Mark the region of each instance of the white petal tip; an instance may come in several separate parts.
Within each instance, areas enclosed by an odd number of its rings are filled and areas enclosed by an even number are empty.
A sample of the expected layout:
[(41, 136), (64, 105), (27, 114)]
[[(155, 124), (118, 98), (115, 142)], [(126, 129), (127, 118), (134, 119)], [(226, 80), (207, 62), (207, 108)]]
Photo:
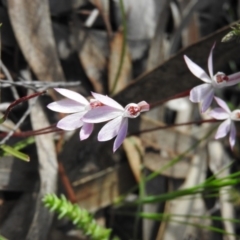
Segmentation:
[(191, 93), (190, 91), (189, 100), (194, 103), (196, 103), (199, 101), (196, 101), (194, 97)]
[(232, 151), (234, 148), (235, 144), (235, 142), (233, 146), (231, 146)]
[(117, 147), (113, 147), (113, 153), (115, 153), (119, 147), (115, 148)]
[(108, 141), (106, 140), (100, 136), (98, 136), (98, 141), (101, 142)]
[(200, 113), (201, 112), (202, 113), (206, 112), (206, 110), (202, 108), (201, 109)]
[(85, 140), (89, 138), (89, 136), (84, 135), (86, 136), (81, 136), (81, 133), (79, 138), (81, 142), (82, 141)]
[(51, 104), (53, 103), (51, 103), (46, 106), (46, 107), (51, 110)]

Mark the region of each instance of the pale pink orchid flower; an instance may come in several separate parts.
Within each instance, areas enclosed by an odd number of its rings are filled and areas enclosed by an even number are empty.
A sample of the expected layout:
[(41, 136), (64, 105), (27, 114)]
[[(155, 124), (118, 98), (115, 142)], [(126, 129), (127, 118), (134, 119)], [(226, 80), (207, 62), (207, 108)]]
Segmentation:
[(225, 120), (226, 121), (222, 122), (218, 128), (217, 133), (216, 131), (215, 139), (218, 139), (224, 137), (230, 132), (229, 137), (229, 141), (231, 148), (233, 148), (235, 144), (236, 138), (236, 128), (234, 124), (234, 121), (240, 121), (240, 108), (239, 110), (235, 110), (231, 112), (229, 108), (225, 102), (219, 98), (215, 97), (214, 97), (220, 108), (216, 108), (210, 111), (209, 115), (213, 117), (215, 119), (221, 120)]
[(124, 108), (118, 103), (110, 97), (95, 93), (92, 93), (93, 97), (105, 105), (100, 108), (96, 108), (89, 111), (84, 115), (83, 120), (84, 122), (93, 123), (97, 123), (104, 122), (110, 120), (107, 124), (104, 125), (98, 134), (98, 141), (107, 141), (115, 137), (116, 137), (113, 147), (113, 152), (115, 152), (120, 146), (125, 138), (127, 134), (128, 126), (128, 118), (135, 118), (139, 116), (141, 112), (148, 111), (150, 107), (148, 103), (144, 101), (139, 102), (138, 104), (132, 103), (129, 104)]
[(63, 118), (57, 123), (57, 127), (64, 130), (74, 130), (78, 128), (82, 127), (79, 133), (80, 140), (84, 140), (88, 138), (91, 134), (93, 130), (93, 126), (95, 126), (91, 123), (87, 123), (82, 120), (82, 117), (91, 109), (103, 106), (103, 104), (97, 100), (95, 99), (91, 99), (90, 102), (84, 97), (81, 95), (73, 91), (67, 89), (59, 88), (55, 88), (55, 90), (66, 98), (49, 104), (46, 106), (50, 109), (57, 112), (66, 113), (71, 113), (71, 114)]
[(192, 61), (185, 55), (184, 54), (184, 59), (189, 69), (192, 73), (194, 75), (205, 83), (195, 87), (190, 91), (190, 97), (189, 97), (191, 101), (196, 103), (200, 102), (202, 106), (201, 107), (201, 111), (204, 112), (208, 109), (212, 102), (214, 95), (214, 90), (217, 88), (221, 88), (231, 86), (236, 84), (240, 82), (240, 72), (233, 74), (227, 76), (227, 75), (221, 72), (219, 72), (214, 75), (213, 74), (213, 63), (212, 59), (213, 51), (215, 44), (214, 44), (210, 52), (208, 59), (208, 69), (210, 76), (199, 66)]

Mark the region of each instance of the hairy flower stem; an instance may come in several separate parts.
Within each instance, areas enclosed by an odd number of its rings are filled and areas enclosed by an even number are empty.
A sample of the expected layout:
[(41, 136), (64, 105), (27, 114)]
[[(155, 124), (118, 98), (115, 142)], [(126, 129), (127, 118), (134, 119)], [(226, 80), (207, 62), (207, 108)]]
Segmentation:
[[(165, 126), (161, 126), (149, 129), (142, 130), (137, 132), (130, 133), (128, 136), (134, 135), (138, 135), (158, 130), (162, 130), (174, 127), (190, 125), (195, 124), (200, 124), (214, 122), (218, 122), (218, 120), (214, 119), (206, 119), (208, 120), (195, 121), (183, 123), (169, 125)], [(13, 134), (13, 137), (19, 137), (19, 138), (23, 137), (27, 137), (45, 134), (56, 132), (62, 132), (63, 130), (56, 128), (55, 124), (48, 127), (40, 129), (33, 131), (18, 132)], [(8, 134), (6, 133), (0, 133), (0, 137), (4, 137)]]
[[(19, 138), (23, 137), (27, 137), (39, 135), (50, 133), (57, 132), (62, 132), (63, 130), (56, 128), (55, 124), (53, 125), (52, 125), (48, 127), (40, 129), (33, 131), (17, 132), (16, 132), (11, 136), (15, 137), (19, 137)], [(0, 133), (0, 138), (3, 137), (4, 137), (9, 133)]]
[(17, 105), (23, 102), (27, 101), (32, 98), (34, 98), (38, 96), (42, 95), (46, 93), (46, 91), (41, 91), (43, 92), (38, 92), (27, 96), (21, 97), (23, 98), (18, 99), (10, 104), (10, 105), (7, 109), (5, 114), (4, 115), (0, 120), (0, 124), (4, 122), (7, 118), (9, 114), (12, 109), (13, 108)]
[(150, 103), (150, 108), (152, 108), (167, 102), (167, 101), (175, 99), (182, 98), (188, 96), (189, 96), (190, 90), (189, 90), (182, 92), (171, 97), (167, 98), (163, 100), (152, 103)]
[(129, 136), (133, 135), (137, 135), (150, 132), (158, 130), (162, 130), (174, 127), (185, 126), (187, 125), (198, 124), (196, 125), (204, 123), (218, 122), (218, 120), (214, 119), (206, 119), (208, 120), (194, 121), (184, 123), (174, 124), (163, 126), (156, 127), (154, 128), (142, 130), (137, 132), (132, 132), (134, 133), (129, 134)]

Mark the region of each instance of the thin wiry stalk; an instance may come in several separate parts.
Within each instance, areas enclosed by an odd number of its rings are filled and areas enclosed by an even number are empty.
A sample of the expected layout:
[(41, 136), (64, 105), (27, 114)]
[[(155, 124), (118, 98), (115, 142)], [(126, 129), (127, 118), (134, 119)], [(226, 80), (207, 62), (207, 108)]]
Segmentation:
[(174, 127), (176, 127), (190, 125), (197, 124), (197, 125), (199, 124), (213, 122), (217, 122), (220, 120), (212, 119), (205, 119), (207, 120), (194, 121), (183, 123), (169, 125), (156, 127), (148, 129), (146, 129), (136, 132), (131, 133), (130, 136), (133, 135), (137, 135), (147, 133), (158, 130), (162, 130)]
[[(139, 195), (140, 199), (145, 197), (146, 193), (145, 192), (145, 186), (146, 188), (145, 181), (144, 168), (143, 164), (144, 164), (143, 160), (143, 156), (141, 150), (136, 146), (138, 153), (141, 157), (141, 172), (140, 170), (141, 176), (139, 184)], [(137, 214), (135, 219), (134, 230), (133, 239), (137, 239), (137, 236), (140, 223), (140, 219)], [(141, 212), (143, 208), (143, 204), (139, 204), (137, 208), (137, 213), (139, 213)]]
[[(238, 236), (232, 233), (228, 232), (227, 232), (219, 228), (205, 225), (189, 222), (178, 220), (174, 219), (174, 217), (181, 217), (186, 218), (184, 217), (199, 219), (207, 219), (215, 221), (228, 221), (234, 223), (240, 223), (240, 221), (236, 219), (225, 218), (214, 216), (201, 216), (193, 215), (173, 214), (166, 214), (148, 213), (142, 213), (141, 212), (140, 217), (152, 220), (159, 221), (166, 221), (173, 222), (196, 227), (209, 230), (210, 231), (222, 233), (228, 235), (233, 235)], [(115, 212), (115, 214), (125, 216), (136, 216), (136, 213), (125, 212), (121, 211), (122, 212)]]
[(5, 115), (4, 113), (4, 117), (0, 119), (0, 123), (4, 122), (7, 118), (11, 110), (17, 105), (24, 102), (30, 100), (28, 99), (34, 98), (43, 94), (45, 94), (45, 91), (41, 92), (37, 92), (37, 93), (26, 96), (23, 97), (18, 99), (11, 103), (7, 109)]
[(180, 197), (182, 197), (195, 194), (201, 194), (205, 192), (205, 191), (218, 192), (222, 187), (229, 186), (233, 186), (239, 183), (240, 182), (239, 175), (240, 177), (240, 172), (235, 173), (237, 174), (232, 174), (228, 176), (228, 179), (224, 178), (216, 179), (209, 182), (207, 180), (202, 183), (190, 188), (178, 190), (173, 192), (163, 194), (159, 195), (148, 196), (143, 199), (138, 200), (133, 203), (133, 204), (146, 203), (153, 203), (165, 201), (174, 199)]
[(182, 221), (175, 220), (171, 220), (172, 222), (179, 223), (185, 225), (189, 225), (191, 226), (200, 228), (215, 232), (221, 233), (226, 235), (239, 236), (233, 233), (227, 232), (225, 230), (215, 227), (199, 224), (193, 223)]
[(150, 213), (146, 213), (144, 212), (139, 215), (143, 218), (145, 218), (158, 221), (167, 220), (171, 220), (172, 217), (177, 217), (190, 218), (203, 219), (207, 219), (217, 221), (228, 221), (234, 223), (240, 223), (240, 220), (236, 219), (228, 218), (224, 218), (217, 216), (208, 216), (194, 215), (176, 214), (166, 214)]
[[(18, 138), (25, 137), (34, 136), (48, 133), (59, 132), (63, 132), (63, 130), (58, 128), (56, 128), (55, 124), (53, 125), (51, 125), (48, 127), (43, 128), (36, 130), (33, 131), (33, 130), (21, 132), (17, 132), (12, 135), (14, 137), (20, 137)], [(4, 137), (9, 133), (0, 133), (0, 137)]]
[(18, 122), (14, 127), (14, 129), (9, 132), (8, 133), (0, 142), (0, 145), (5, 144), (14, 133), (20, 126), (22, 124), (29, 114), (31, 110), (32, 105), (30, 105), (23, 115)]
[[(12, 79), (11, 75), (8, 70), (7, 68), (0, 59), (0, 66), (3, 71), (3, 72), (7, 78), (7, 81), (10, 83), (14, 83), (13, 79)], [(14, 99), (16, 100), (20, 98), (18, 93), (16, 89), (12, 84), (11, 87), (10, 86)], [(2, 87), (1, 84), (0, 87)]]
[[(36, 104), (37, 99), (35, 99), (35, 101), (31, 104), (29, 104), (28, 108), (18, 122), (10, 132), (0, 141), (0, 145), (5, 144), (14, 133), (20, 126), (24, 121), (30, 113), (32, 106)], [(40, 95), (41, 94), (45, 93), (43, 92), (39, 93), (33, 94), (32, 95), (22, 98), (21, 102), (26, 101), (24, 100), (29, 100), (29, 99)], [(11, 107), (9, 111), (8, 110), (4, 117), (5, 118), (6, 118), (8, 113), (12, 108), (13, 107), (18, 104), (20, 100), (17, 100), (11, 104), (10, 107)]]

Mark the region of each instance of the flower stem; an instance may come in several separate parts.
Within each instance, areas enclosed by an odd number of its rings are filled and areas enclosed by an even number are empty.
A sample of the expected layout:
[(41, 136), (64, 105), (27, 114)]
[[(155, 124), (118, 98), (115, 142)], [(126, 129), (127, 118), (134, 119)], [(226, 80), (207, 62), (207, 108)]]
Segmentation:
[[(34, 131), (30, 130), (31, 131), (17, 132), (16, 132), (11, 136), (16, 137), (26, 137), (39, 135), (44, 134), (55, 132), (61, 132), (64, 130), (56, 128), (56, 125), (54, 124), (48, 127), (42, 128)], [(0, 133), (0, 137), (4, 137), (9, 133)]]
[(150, 108), (152, 108), (162, 104), (170, 100), (181, 98), (188, 96), (189, 96), (190, 90), (186, 90), (188, 91), (185, 91), (170, 97), (160, 101), (155, 102), (150, 104)]
[(46, 93), (46, 91), (41, 91), (43, 92), (38, 92), (27, 96), (21, 97), (23, 98), (18, 99), (10, 104), (10, 105), (7, 109), (5, 114), (4, 115), (0, 120), (0, 124), (4, 122), (7, 118), (9, 114), (12, 109), (13, 108), (17, 105), (23, 102), (27, 101), (32, 98), (34, 98), (38, 96), (42, 95)]
[(129, 134), (129, 136), (134, 135), (139, 135), (141, 134), (150, 132), (158, 130), (162, 130), (174, 127), (184, 126), (189, 125), (196, 124), (209, 123), (214, 122), (218, 122), (218, 120), (214, 119), (205, 119), (207, 120), (194, 121), (182, 123), (177, 124), (173, 124), (169, 125), (156, 127), (148, 129), (146, 129), (136, 132), (132, 132), (134, 133)]

